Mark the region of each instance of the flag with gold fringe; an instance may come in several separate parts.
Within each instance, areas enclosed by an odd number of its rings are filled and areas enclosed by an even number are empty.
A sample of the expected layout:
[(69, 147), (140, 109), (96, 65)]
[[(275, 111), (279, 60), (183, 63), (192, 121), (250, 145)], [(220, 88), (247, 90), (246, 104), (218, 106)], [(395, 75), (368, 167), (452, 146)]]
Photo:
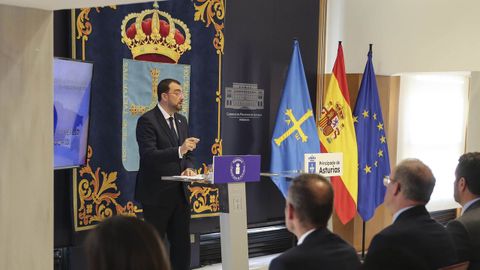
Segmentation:
[(339, 42), (337, 56), (330, 81), (326, 91), (318, 127), (322, 153), (326, 153), (343, 152), (343, 176), (334, 176), (330, 178), (334, 189), (334, 209), (341, 222), (345, 224), (355, 217), (357, 205), (358, 180), (357, 170), (358, 160), (356, 136), (353, 124), (352, 112), (347, 84), (342, 44)]

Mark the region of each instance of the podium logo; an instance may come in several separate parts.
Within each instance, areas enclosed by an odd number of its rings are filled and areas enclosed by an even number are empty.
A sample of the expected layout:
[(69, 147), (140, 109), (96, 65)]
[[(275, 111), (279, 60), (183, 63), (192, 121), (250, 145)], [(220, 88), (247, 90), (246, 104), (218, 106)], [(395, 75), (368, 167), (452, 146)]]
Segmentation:
[(230, 165), (230, 174), (233, 180), (238, 181), (242, 180), (243, 176), (244, 177), (246, 169), (245, 161), (241, 158), (237, 158), (233, 159)]

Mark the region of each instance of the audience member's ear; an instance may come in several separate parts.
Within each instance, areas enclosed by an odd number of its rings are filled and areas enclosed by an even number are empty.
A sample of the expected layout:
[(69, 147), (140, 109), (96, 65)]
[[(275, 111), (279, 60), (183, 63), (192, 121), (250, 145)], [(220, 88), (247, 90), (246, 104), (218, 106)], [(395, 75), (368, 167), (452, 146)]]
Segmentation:
[(401, 184), (399, 182), (395, 182), (393, 189), (393, 193), (394, 195), (398, 195), (401, 191)]
[(464, 177), (461, 177), (458, 181), (458, 190), (463, 192), (468, 188), (466, 184), (466, 181)]
[(287, 202), (286, 208), (287, 212), (286, 210), (286, 215), (289, 220), (293, 220), (295, 216), (295, 210), (293, 206), (293, 205)]

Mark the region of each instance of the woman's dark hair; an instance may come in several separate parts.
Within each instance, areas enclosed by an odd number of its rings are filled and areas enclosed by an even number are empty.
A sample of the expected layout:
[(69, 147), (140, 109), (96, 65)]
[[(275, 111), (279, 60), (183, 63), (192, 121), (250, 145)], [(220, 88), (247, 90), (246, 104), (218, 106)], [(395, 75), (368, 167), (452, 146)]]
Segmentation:
[(134, 217), (120, 216), (115, 216), (105, 220), (96, 227), (87, 237), (85, 244), (85, 250), (87, 257), (89, 270), (170, 270), (170, 264), (163, 244), (153, 226), (141, 220)]

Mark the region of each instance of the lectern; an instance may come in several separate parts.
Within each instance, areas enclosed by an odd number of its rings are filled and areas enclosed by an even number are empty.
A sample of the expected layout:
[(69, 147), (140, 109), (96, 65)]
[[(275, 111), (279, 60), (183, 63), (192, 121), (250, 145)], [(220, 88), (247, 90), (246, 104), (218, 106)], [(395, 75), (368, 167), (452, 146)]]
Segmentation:
[(245, 182), (255, 182), (260, 181), (260, 155), (250, 155), (236, 156), (232, 155), (230, 156), (215, 156), (213, 159), (213, 177), (212, 182), (216, 184), (226, 183), (228, 187), (228, 199), (229, 205), (225, 212), (220, 214), (221, 245), (222, 263), (222, 269), (235, 270), (244, 270), (249, 268), (248, 259), (247, 215), (245, 188)]
[(213, 174), (192, 176), (163, 176), (162, 180), (189, 182), (199, 181), (202, 182), (210, 182), (214, 184), (227, 184), (228, 194), (228, 208), (220, 214), (221, 247), (222, 261), (222, 269), (229, 270), (243, 270), (248, 269), (248, 250), (246, 200), (245, 189), (245, 182), (256, 182), (260, 181), (260, 163), (261, 159), (259, 155), (228, 155), (224, 156), (213, 156)]

